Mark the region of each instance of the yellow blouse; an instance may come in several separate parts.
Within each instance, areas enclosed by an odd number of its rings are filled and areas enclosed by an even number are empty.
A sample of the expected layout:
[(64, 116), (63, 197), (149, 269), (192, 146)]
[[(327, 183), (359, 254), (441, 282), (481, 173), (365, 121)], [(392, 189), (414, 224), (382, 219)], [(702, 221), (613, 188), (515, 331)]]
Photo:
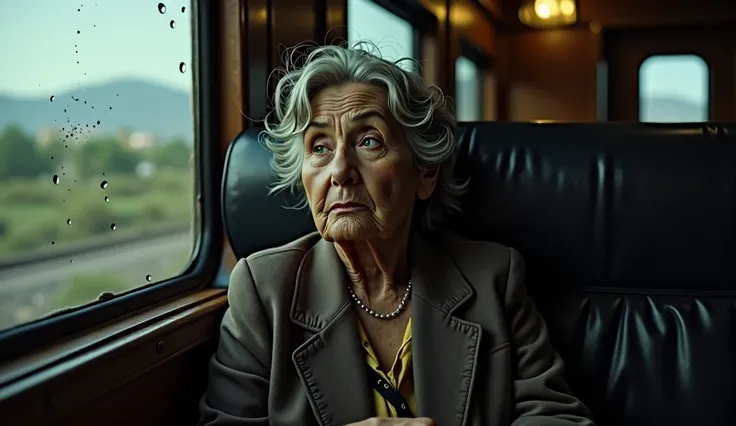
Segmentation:
[[(402, 343), (393, 362), (391, 369), (386, 374), (380, 369), (380, 365), (374, 351), (371, 346), (364, 329), (362, 323), (358, 320), (358, 328), (362, 346), (365, 350), (366, 354), (366, 362), (370, 368), (374, 370), (396, 389), (400, 392), (408, 404), (412, 412), (416, 415), (416, 407), (412, 368), (412, 348), (411, 319), (409, 319), (404, 335)], [(378, 391), (373, 390), (373, 395), (376, 417), (398, 417), (397, 412), (393, 406), (385, 400)]]

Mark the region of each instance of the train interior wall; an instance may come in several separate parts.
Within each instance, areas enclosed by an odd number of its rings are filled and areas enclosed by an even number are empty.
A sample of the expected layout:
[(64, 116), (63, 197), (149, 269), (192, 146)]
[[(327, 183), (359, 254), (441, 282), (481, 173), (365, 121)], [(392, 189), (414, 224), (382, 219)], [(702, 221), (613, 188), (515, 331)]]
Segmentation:
[[(697, 4), (688, 0), (670, 0), (665, 8), (659, 3), (630, 0), (578, 0), (579, 22), (572, 27), (550, 30), (525, 29), (517, 20), (518, 0), (420, 0), (420, 4), (436, 18), (424, 30), (422, 56), (426, 76), (441, 86), (450, 96), (454, 96), (454, 64), (467, 44), (486, 59), (483, 118), (514, 121), (549, 120), (588, 122), (604, 119), (637, 119), (638, 83), (631, 70), (616, 69), (626, 63), (629, 68), (638, 64), (649, 49), (656, 49), (673, 27), (697, 29), (718, 19), (722, 29), (713, 38), (736, 40), (726, 25), (736, 23), (730, 0), (704, 0)], [(207, 299), (208, 310), (193, 313), (189, 322), (161, 320), (153, 326), (159, 334), (176, 336), (179, 329), (195, 337), (163, 359), (154, 341), (140, 340), (148, 348), (136, 351), (133, 343), (118, 355), (141, 368), (123, 375), (113, 374), (105, 363), (70, 370), (69, 377), (91, 384), (79, 398), (67, 399), (62, 411), (46, 392), (29, 393), (27, 409), (39, 409), (38, 424), (137, 424), (193, 424), (197, 421), (196, 404), (205, 387), (207, 362), (217, 342), (217, 324), (226, 306), (222, 292), (216, 297)], [(220, 3), (218, 53), (221, 141), (223, 150), (236, 134), (251, 124), (246, 117), (262, 119), (267, 111), (268, 74), (279, 62), (279, 46), (310, 40), (335, 42), (345, 38), (347, 0), (224, 0)], [(735, 119), (734, 61), (736, 41), (714, 46), (694, 46), (714, 58), (709, 65), (724, 69), (711, 87), (711, 117), (721, 120)], [(645, 30), (650, 46), (643, 46), (630, 36)], [(231, 269), (237, 259), (227, 247), (223, 266)], [(51, 382), (57, 391), (74, 385), (67, 379)], [(612, 58), (617, 61), (604, 76), (601, 72), (601, 64)], [(606, 79), (609, 90), (602, 90), (601, 77)]]

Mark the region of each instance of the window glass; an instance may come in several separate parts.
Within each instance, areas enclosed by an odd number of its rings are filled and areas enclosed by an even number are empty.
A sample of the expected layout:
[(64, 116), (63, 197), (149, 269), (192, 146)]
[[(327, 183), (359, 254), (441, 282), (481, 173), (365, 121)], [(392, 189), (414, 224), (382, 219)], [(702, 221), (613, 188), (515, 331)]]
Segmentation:
[[(383, 59), (394, 61), (405, 57), (416, 59), (414, 50), (415, 40), (414, 30), (411, 24), (370, 0), (348, 0), (347, 7), (348, 41), (350, 43), (369, 40), (378, 46)], [(407, 70), (415, 70), (416, 66), (408, 61), (401, 64)]]
[(708, 121), (709, 84), (709, 70), (707, 64), (701, 57), (694, 55), (656, 55), (648, 58), (642, 62), (639, 70), (640, 122), (703, 122)]
[(164, 4), (143, 0), (84, 2), (64, 0), (42, 0), (27, 2), (0, 1), (0, 55), (3, 59), (0, 69), (0, 331), (39, 318), (57, 310), (82, 305), (97, 299), (102, 292), (118, 293), (176, 276), (188, 265), (194, 243), (193, 224), (194, 208), (194, 140), (191, 6), (185, 2)]
[(482, 74), (477, 65), (467, 57), (461, 56), (456, 61), (455, 68), (456, 88), (455, 105), (457, 121), (477, 121), (482, 119)]

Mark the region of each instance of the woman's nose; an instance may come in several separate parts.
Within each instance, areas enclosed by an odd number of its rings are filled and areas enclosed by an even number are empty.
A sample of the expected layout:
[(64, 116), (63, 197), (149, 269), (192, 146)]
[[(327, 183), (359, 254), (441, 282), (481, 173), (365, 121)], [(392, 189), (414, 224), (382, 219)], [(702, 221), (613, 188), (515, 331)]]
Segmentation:
[(334, 186), (348, 186), (357, 184), (359, 181), (359, 175), (351, 160), (351, 156), (347, 149), (343, 148), (337, 150), (331, 164), (331, 184)]

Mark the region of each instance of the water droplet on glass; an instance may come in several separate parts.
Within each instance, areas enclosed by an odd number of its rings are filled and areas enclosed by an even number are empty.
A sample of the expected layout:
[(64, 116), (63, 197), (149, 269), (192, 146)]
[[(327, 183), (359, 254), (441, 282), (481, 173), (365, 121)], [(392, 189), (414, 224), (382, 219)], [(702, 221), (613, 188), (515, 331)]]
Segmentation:
[(77, 34), (80, 34), (80, 31), (78, 29)]
[(58, 185), (60, 183), (60, 179), (58, 175), (54, 175), (53, 178), (53, 183)]
[(55, 100), (55, 96), (51, 95), (53, 96), (50, 96), (50, 102), (53, 102)]
[(150, 282), (152, 281), (152, 277), (149, 273), (149, 275), (146, 275), (146, 281)]
[(183, 62), (182, 61), (179, 65), (179, 69), (181, 73), (185, 73), (187, 68), (185, 63)]
[(105, 202), (109, 202), (110, 198), (109, 200), (109, 197), (105, 196), (104, 199)]
[(170, 22), (170, 26), (173, 30), (175, 27), (175, 22), (176, 21), (172, 20)]
[(52, 241), (51, 244), (54, 245), (55, 243), (55, 241)]
[(181, 9), (181, 12), (184, 13), (186, 9), (187, 8), (183, 6)]
[(67, 219), (66, 223), (68, 224), (66, 225), (71, 225), (71, 219)]
[(97, 125), (101, 124), (100, 123), (99, 119), (97, 122)]
[(73, 263), (74, 262), (73, 259), (70, 259), (70, 263)]
[(111, 229), (111, 230), (115, 231), (116, 229), (117, 228), (115, 223), (112, 223), (110, 227)]
[(100, 186), (102, 189), (106, 189), (108, 185), (108, 182), (106, 181), (102, 181), (100, 185)]
[(159, 3), (158, 6), (158, 11), (162, 14), (164, 14), (166, 11), (166, 7), (163, 3)]

